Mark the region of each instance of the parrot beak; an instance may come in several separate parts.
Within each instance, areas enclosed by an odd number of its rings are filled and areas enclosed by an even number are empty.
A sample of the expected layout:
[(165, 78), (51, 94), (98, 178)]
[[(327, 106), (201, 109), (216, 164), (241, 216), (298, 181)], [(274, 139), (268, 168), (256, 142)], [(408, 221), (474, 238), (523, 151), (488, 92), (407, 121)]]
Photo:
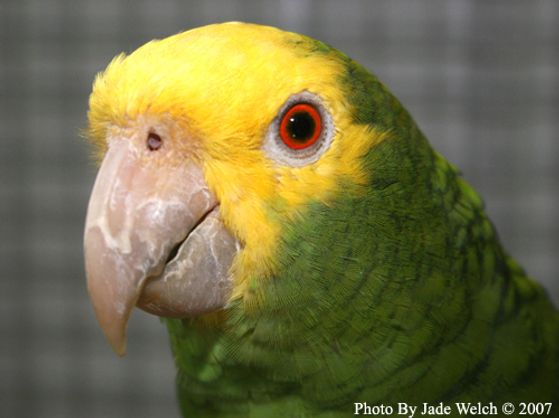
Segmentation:
[(229, 233), (220, 220), (218, 200), (206, 185), (201, 167), (188, 160), (179, 164), (163, 164), (156, 152), (141, 150), (129, 138), (113, 138), (99, 170), (89, 202), (84, 237), (85, 264), (88, 289), (97, 319), (113, 350), (119, 355), (124, 355), (126, 350), (126, 326), (132, 310), (137, 305), (147, 311), (158, 315), (182, 318), (221, 309), (227, 302), (232, 289), (229, 271), (233, 258), (239, 250), (239, 244)]

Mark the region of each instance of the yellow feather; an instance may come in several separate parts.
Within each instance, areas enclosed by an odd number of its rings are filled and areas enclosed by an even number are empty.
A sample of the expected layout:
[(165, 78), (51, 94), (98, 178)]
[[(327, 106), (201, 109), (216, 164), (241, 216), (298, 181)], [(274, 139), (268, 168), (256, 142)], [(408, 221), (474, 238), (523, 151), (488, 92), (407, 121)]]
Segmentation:
[[(239, 23), (227, 23), (200, 28), (148, 43), (128, 56), (118, 55), (103, 73), (96, 78), (90, 100), (89, 135), (101, 154), (106, 150), (105, 137), (109, 128), (132, 126), (141, 118), (155, 119), (170, 118), (199, 145), (192, 157), (203, 165), (207, 183), (219, 199), (223, 221), (245, 246), (235, 261), (233, 271), (236, 283), (234, 297), (244, 296), (248, 302), (249, 281), (255, 277), (269, 277), (274, 271), (275, 250), (284, 220), (291, 219), (303, 211), (307, 202), (317, 199), (326, 202), (338, 191), (340, 177), (345, 177), (357, 184), (363, 184), (367, 175), (359, 164), (360, 159), (373, 143), (384, 138), (366, 126), (353, 124), (349, 116), (349, 105), (339, 84), (345, 68), (338, 56), (310, 50), (313, 44), (303, 36), (269, 27)], [(262, 143), (268, 128), (281, 107), (290, 96), (305, 90), (318, 94), (331, 112), (336, 132), (331, 146), (317, 162), (301, 168), (284, 166), (269, 160), (262, 149)]]

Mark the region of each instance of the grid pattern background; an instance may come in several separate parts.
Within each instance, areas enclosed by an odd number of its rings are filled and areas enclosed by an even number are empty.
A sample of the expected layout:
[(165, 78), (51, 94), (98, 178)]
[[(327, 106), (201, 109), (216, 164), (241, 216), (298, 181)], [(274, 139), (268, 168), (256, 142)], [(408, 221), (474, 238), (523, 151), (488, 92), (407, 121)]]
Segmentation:
[(93, 77), (120, 51), (130, 51), (151, 39), (216, 21), (239, 20), (269, 24), (308, 34), (338, 47), (376, 73), (406, 105), (436, 148), (459, 168), (485, 199), (488, 211), (509, 251), (559, 300), (559, 36), (559, 3), (554, 1), (385, 0), (381, 1), (289, 0), (252, 1), (0, 0), (0, 253), (0, 417), (178, 417), (174, 391), (174, 370), (165, 331), (157, 319), (136, 311), (129, 329), (129, 355), (119, 360), (111, 352), (95, 322), (86, 293), (82, 254), (82, 231), (87, 199), (95, 174), (87, 145), (77, 134), (85, 124), (88, 95)]

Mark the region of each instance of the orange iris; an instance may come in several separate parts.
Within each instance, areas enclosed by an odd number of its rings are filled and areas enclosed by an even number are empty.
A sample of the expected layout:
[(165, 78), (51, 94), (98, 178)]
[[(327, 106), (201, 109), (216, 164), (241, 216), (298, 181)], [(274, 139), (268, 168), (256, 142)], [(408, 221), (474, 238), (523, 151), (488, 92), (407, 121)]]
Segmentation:
[(322, 119), (319, 111), (312, 104), (306, 103), (299, 103), (294, 105), (285, 112), (281, 121), (279, 129), (280, 139), (290, 148), (295, 150), (304, 149), (309, 147), (316, 143), (320, 136), (322, 129)]

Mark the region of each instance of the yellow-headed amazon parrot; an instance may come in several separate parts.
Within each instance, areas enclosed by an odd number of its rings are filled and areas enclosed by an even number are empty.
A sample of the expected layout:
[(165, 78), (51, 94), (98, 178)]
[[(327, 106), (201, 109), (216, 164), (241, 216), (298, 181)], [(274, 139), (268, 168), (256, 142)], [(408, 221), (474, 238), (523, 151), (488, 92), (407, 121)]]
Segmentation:
[(95, 80), (89, 104), (89, 136), (101, 163), (89, 204), (85, 229), (85, 260), (88, 288), (97, 319), (115, 352), (125, 353), (127, 322), (134, 306), (165, 318), (177, 368), (178, 398), (185, 417), (337, 417), (354, 415), (357, 404), (394, 406), (399, 402), (452, 406), (454, 402), (555, 403), (550, 416), (559, 416), (559, 315), (541, 286), (532, 281), (502, 247), (477, 195), (453, 166), (433, 150), (406, 110), (379, 80), (341, 52), (312, 38), (270, 27), (241, 23), (226, 23), (202, 27), (148, 43), (130, 54), (117, 56)]

